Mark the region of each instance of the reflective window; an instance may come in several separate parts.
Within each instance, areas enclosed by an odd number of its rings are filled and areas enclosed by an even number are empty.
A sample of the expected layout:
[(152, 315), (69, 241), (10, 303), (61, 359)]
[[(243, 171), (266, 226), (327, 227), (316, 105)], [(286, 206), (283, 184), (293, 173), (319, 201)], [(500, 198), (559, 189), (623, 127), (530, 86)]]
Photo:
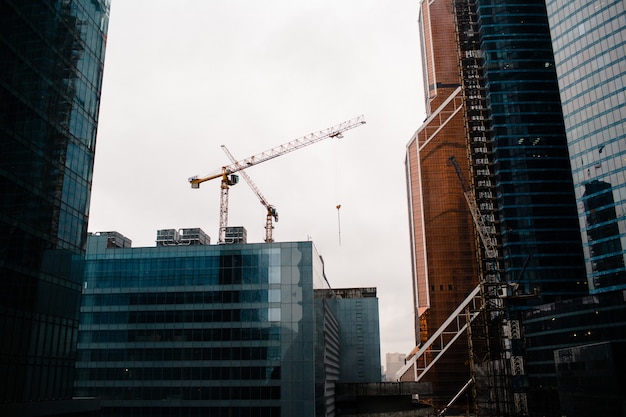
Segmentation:
[(597, 2), (591, 8), (588, 1), (574, 0), (565, 3), (551, 0), (546, 2), (551, 29), (555, 55), (555, 65), (559, 80), (561, 100), (563, 104), (571, 165), (578, 204), (578, 213), (582, 234), (588, 283), (592, 293), (611, 291), (626, 288), (626, 198), (625, 194), (626, 150), (626, 75), (625, 67), (626, 27), (623, 23), (626, 18), (624, 1), (616, 0)]
[[(109, 249), (102, 242), (108, 237), (94, 235), (89, 238), (86, 266), (84, 300), (81, 309), (81, 328), (79, 336), (76, 391), (101, 396), (105, 412), (110, 409), (111, 400), (128, 397), (137, 400), (136, 408), (142, 401), (176, 399), (180, 401), (211, 400), (236, 401), (252, 410), (251, 415), (261, 415), (259, 410), (314, 402), (314, 349), (309, 349), (314, 337), (313, 288), (313, 270), (321, 270), (320, 261), (310, 242), (297, 243), (244, 245), (244, 249), (223, 245)], [(313, 417), (313, 408), (303, 414)]]

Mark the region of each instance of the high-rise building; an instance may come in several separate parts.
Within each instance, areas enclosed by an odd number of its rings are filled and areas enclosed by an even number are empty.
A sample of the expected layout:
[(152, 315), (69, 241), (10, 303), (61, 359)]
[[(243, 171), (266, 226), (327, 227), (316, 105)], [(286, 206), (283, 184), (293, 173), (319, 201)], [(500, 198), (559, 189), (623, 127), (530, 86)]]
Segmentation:
[[(375, 288), (350, 288), (346, 289), (315, 289), (315, 329), (316, 375), (315, 379), (316, 391), (316, 414), (327, 416), (342, 415), (340, 409), (346, 409), (346, 400), (350, 403), (355, 397), (342, 393), (342, 387), (352, 387), (357, 391), (363, 392), (361, 387), (380, 383), (380, 341), (378, 305)], [(380, 398), (373, 395), (375, 401)], [(392, 407), (388, 410), (396, 410)]]
[[(101, 397), (102, 416), (281, 416), (333, 416), (335, 411), (335, 384), (345, 375), (353, 382), (380, 382), (380, 353), (378, 330), (378, 306), (374, 288), (329, 290), (324, 275), (322, 261), (311, 242), (254, 244), (207, 245), (205, 239), (196, 239), (193, 244), (176, 237), (186, 234), (165, 229), (157, 234), (170, 243), (153, 247), (131, 248), (128, 239), (113, 231), (89, 236), (78, 348), (76, 396)], [(192, 236), (205, 236), (200, 229), (184, 229), (193, 231)], [(375, 375), (374, 380), (367, 380), (372, 368)], [(342, 362), (343, 357), (353, 358), (351, 362)]]
[[(461, 83), (454, 14), (449, 0), (422, 1), (419, 21), (424, 72), (424, 87), (427, 94), (426, 101), (427, 119), (407, 144), (406, 160), (413, 281), (416, 346), (426, 341), (442, 324), (478, 283), (477, 259), (474, 245), (472, 220), (454, 170), (447, 166), (448, 158), (455, 155), (467, 172), (468, 166), (468, 142), (464, 118), (463, 93)], [(435, 402), (447, 403), (469, 379), (467, 343), (461, 340), (446, 353), (446, 361), (430, 370), (425, 380), (432, 382)], [(408, 374), (404, 380), (411, 380), (412, 376)]]
[[(483, 287), (482, 295), (493, 301), (488, 307), (497, 309), (503, 324), (484, 329), (498, 373), (511, 368), (514, 375), (496, 388), (498, 395), (515, 397), (501, 402), (502, 409), (525, 413), (526, 381), (533, 385), (531, 372), (524, 372), (520, 325), (521, 312), (537, 305), (585, 295), (587, 291), (580, 234), (566, 138), (545, 2), (541, 0), (460, 0), (440, 2), (436, 1), (422, 2), (421, 33), (426, 47), (422, 49), (429, 103), (437, 95), (440, 76), (454, 74), (459, 90), (436, 111), (427, 106), (428, 118), (407, 146), (407, 165), (417, 316), (422, 322), (417, 328), (423, 331), (429, 316), (419, 309), (425, 306), (432, 315), (438, 308), (442, 318), (446, 317), (479, 282), (503, 286), (499, 289)], [(476, 210), (485, 225), (478, 229), (490, 232), (497, 241), (496, 249), (489, 257), (480, 243), (476, 243), (468, 207), (462, 197), (464, 191), (476, 204)], [(447, 275), (465, 291), (436, 300), (433, 291), (447, 289), (444, 279), (439, 287), (431, 285)], [(462, 190), (445, 162), (454, 154), (461, 174), (468, 177)], [(464, 257), (450, 250), (450, 246), (461, 246), (466, 252)], [(452, 142), (444, 140), (446, 132), (453, 132)], [(435, 396), (444, 391), (434, 383)], [(467, 375), (456, 370), (457, 378)], [(446, 181), (445, 170), (451, 175)], [(442, 44), (432, 44), (438, 38)]]
[(621, 0), (610, 0), (595, 4), (581, 0), (559, 1), (546, 1), (554, 51), (554, 60), (559, 84), (572, 172), (578, 205), (578, 214), (582, 236), (589, 289), (592, 294), (622, 289), (626, 289), (626, 216), (626, 97), (626, 5)]
[(625, 103), (626, 69), (624, 63), (626, 24), (625, 6), (620, 0), (595, 3), (574, 0), (546, 2), (569, 151), (585, 259), (588, 289), (592, 295), (537, 306), (524, 315), (524, 331), (527, 347), (526, 363), (528, 375), (534, 375), (532, 385), (542, 388), (529, 391), (530, 410), (534, 415), (555, 416), (582, 416), (592, 414), (621, 415), (625, 413), (623, 400), (625, 393), (625, 363), (618, 353), (626, 340), (626, 305), (623, 294), (626, 284), (626, 271), (624, 265), (625, 224), (622, 214), (625, 204), (626, 109)]
[(489, 120), (489, 130), (493, 153), (491, 157), (495, 180), (503, 270), (502, 281), (517, 284), (520, 294), (533, 294), (537, 289), (540, 296), (519, 301), (518, 305), (536, 304), (586, 294), (580, 235), (564, 125), (545, 4), (545, 0), (530, 0), (522, 2), (515, 0), (476, 0), (476, 10), (481, 36), (481, 48), (484, 58), (484, 77)]
[[(462, 82), (454, 10), (449, 0), (422, 1), (419, 19), (426, 99), (427, 118), (408, 143), (406, 154), (406, 174), (407, 178), (415, 313), (415, 327), (416, 347), (428, 340), (467, 296), (478, 284), (479, 269), (477, 260), (472, 219), (455, 171), (448, 164), (449, 157), (455, 156), (469, 180), (469, 137), (476, 138), (481, 154), (485, 153), (484, 129), (477, 125), (469, 136), (465, 119), (464, 93)], [(469, 379), (467, 340), (463, 337), (446, 352), (445, 360), (436, 364), (423, 379), (433, 384), (433, 403), (446, 405)], [(409, 371), (401, 380), (410, 380), (414, 378)], [(480, 106), (480, 98), (472, 97), (476, 107)]]
[(76, 403), (69, 401), (72, 397), (75, 355), (93, 164), (110, 0), (38, 1), (0, 0), (0, 276), (2, 283), (0, 298), (0, 414), (25, 416), (68, 413)]
[(138, 248), (112, 248), (107, 232), (89, 237), (78, 349), (76, 395), (101, 397), (103, 416), (136, 415), (180, 415), (181, 410), (195, 416), (206, 412), (212, 415), (315, 416), (314, 380), (315, 371), (314, 340), (314, 281), (322, 285), (320, 260), (311, 242), (295, 243), (236, 245), (173, 245)]

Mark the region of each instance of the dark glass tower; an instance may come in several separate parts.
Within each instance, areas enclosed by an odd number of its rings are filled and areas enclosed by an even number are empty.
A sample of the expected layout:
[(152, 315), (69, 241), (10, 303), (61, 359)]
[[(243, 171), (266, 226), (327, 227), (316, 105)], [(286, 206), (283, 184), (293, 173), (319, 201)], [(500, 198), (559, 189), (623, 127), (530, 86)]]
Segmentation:
[(547, 350), (531, 343), (523, 319), (520, 332), (514, 331), (522, 318), (521, 310), (582, 296), (588, 293), (582, 245), (563, 117), (546, 9), (545, 0), (476, 0), (481, 39), (481, 48), (484, 55), (485, 86), (493, 154), (492, 158), (497, 199), (502, 262), (502, 281), (514, 294), (504, 302), (512, 333), (520, 334), (523, 338), (511, 341), (511, 386), (513, 410), (524, 415), (548, 415), (540, 413), (555, 396), (551, 384), (554, 379), (553, 357), (543, 355)]
[(31, 410), (37, 401), (47, 413), (59, 413), (59, 401), (71, 399), (90, 194), (110, 0), (0, 0), (0, 277), (2, 289), (0, 293), (0, 412), (6, 406), (18, 415), (28, 415), (29, 411), (19, 411), (21, 403)]
[(476, 0), (484, 56), (487, 103), (490, 116), (493, 151), (493, 160), (499, 215), (504, 273), (503, 280), (519, 286), (518, 294), (529, 295), (538, 291), (539, 297), (525, 298), (516, 305), (538, 304), (587, 293), (581, 241), (559, 92), (554, 66), (554, 59), (544, 0)]

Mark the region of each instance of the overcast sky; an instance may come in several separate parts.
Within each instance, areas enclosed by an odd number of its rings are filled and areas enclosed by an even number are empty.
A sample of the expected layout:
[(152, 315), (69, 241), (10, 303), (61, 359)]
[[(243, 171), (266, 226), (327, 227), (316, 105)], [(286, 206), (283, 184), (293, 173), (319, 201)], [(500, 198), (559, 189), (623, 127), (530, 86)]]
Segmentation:
[[(404, 164), (406, 144), (425, 118), (417, 22), (419, 0), (326, 0), (304, 1), (282, 0), (113, 0), (109, 28), (89, 226), (91, 232), (116, 230), (133, 240), (133, 247), (154, 246), (157, 229), (200, 227), (217, 242), (219, 218), (219, 179), (207, 182), (193, 191), (186, 180), (191, 176), (207, 174), (230, 162), (219, 146), (225, 144), (239, 160), (363, 114), (368, 123), (345, 133), (343, 139), (328, 139), (245, 170), (270, 202), (277, 207), (280, 216), (273, 233), (276, 242), (312, 240), (325, 261), (327, 277), (333, 287), (378, 287), (382, 357), (389, 352), (408, 353), (413, 347), (412, 293), (406, 187)], [(265, 209), (244, 181), (230, 189), (229, 225), (247, 227), (249, 244), (264, 241)]]

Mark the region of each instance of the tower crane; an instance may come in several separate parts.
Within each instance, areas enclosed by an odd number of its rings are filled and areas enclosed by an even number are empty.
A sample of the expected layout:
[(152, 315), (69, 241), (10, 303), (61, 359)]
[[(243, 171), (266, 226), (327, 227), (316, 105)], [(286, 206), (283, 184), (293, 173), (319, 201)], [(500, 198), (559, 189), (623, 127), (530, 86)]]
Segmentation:
[[(499, 379), (499, 382), (492, 382), (490, 399), (501, 397), (500, 402), (504, 413), (514, 412), (518, 415), (528, 415), (528, 410), (526, 392), (514, 392), (501, 388), (499, 393), (497, 386), (507, 387), (506, 379), (512, 378), (523, 379), (525, 375), (523, 358), (516, 349), (510, 349), (513, 343), (521, 344), (521, 327), (519, 319), (512, 317), (507, 317), (503, 301), (508, 295), (507, 288), (501, 286), (499, 272), (497, 243), (493, 232), (486, 224), (477, 206), (473, 190), (465, 181), (459, 166), (454, 156), (450, 156), (447, 163), (454, 167), (481, 241), (485, 250), (485, 259), (488, 264), (486, 274), (480, 277), (480, 282), (478, 286), (484, 303), (486, 313), (492, 321), (500, 323), (495, 327), (486, 330), (489, 339), (489, 333), (493, 332), (498, 341), (495, 349), (501, 349), (497, 365), (490, 359), (487, 364), (489, 378)], [(524, 262), (521, 275), (525, 270), (530, 258), (530, 254)], [(533, 294), (524, 295), (520, 297), (530, 297), (539, 295), (536, 288)], [(487, 345), (487, 351), (492, 350), (488, 340)], [(508, 366), (503, 361), (509, 361)], [(518, 299), (521, 295), (515, 295)], [(518, 284), (514, 283), (514, 288)]]
[(465, 181), (455, 156), (449, 156), (447, 164), (453, 166), (463, 191), (464, 196), (468, 205), (475, 224), (484, 247), (488, 258), (493, 258), (497, 255), (496, 241), (491, 232), (483, 220), (482, 216), (479, 212), (473, 190)]
[[(239, 172), (259, 199), (261, 203), (267, 210), (265, 230), (265, 243), (273, 243), (273, 221), (278, 222), (278, 213), (276, 208), (267, 201), (256, 185), (245, 171), (242, 168)], [(238, 163), (234, 157), (230, 152), (225, 145), (221, 145), (222, 149), (234, 165)]]
[(188, 181), (194, 189), (199, 188), (201, 184), (212, 179), (221, 178), (220, 211), (219, 236), (218, 243), (225, 244), (225, 233), (227, 225), (228, 213), (228, 191), (230, 186), (235, 185), (238, 181), (238, 177), (234, 173), (241, 171), (245, 169), (285, 154), (313, 144), (327, 138), (343, 138), (342, 133), (346, 131), (366, 123), (363, 115), (357, 117), (317, 132), (312, 133), (284, 144), (223, 167), (215, 172), (206, 176), (201, 177), (197, 176), (190, 177)]

